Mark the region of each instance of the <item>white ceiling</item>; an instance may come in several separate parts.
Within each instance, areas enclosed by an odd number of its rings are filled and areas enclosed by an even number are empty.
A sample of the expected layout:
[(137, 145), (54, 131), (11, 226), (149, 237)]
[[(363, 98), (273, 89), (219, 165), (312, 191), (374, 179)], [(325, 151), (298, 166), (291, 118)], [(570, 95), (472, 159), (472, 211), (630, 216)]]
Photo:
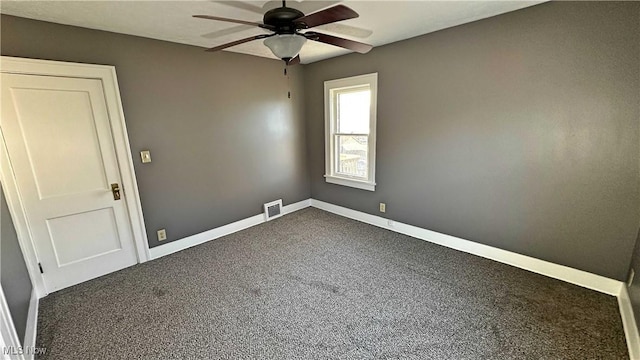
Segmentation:
[[(265, 11), (282, 5), (279, 1), (89, 1), (49, 1), (1, 0), (0, 13), (64, 24), (133, 35), (208, 48), (266, 32), (259, 28), (224, 22), (192, 18), (196, 14), (211, 15), (260, 22)], [(319, 31), (379, 46), (446, 28), (512, 11), (537, 4), (544, 1), (360, 1), (356, 0), (326, 1), (287, 1), (287, 6), (296, 8), (307, 14), (340, 3), (350, 7), (360, 14), (358, 18), (314, 28)], [(300, 54), (302, 63), (309, 63), (349, 53), (344, 49), (308, 40)], [(263, 45), (261, 39), (227, 49), (229, 51), (274, 58), (269, 49)]]

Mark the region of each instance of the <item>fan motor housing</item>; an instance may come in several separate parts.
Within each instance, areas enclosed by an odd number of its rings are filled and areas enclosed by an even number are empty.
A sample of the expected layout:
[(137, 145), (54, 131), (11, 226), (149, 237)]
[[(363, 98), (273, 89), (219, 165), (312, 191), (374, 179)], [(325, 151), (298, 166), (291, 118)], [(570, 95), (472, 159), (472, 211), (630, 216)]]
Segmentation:
[(279, 7), (266, 12), (263, 19), (263, 23), (269, 25), (276, 27), (276, 33), (280, 34), (287, 33), (294, 33), (296, 29), (295, 25), (293, 21), (304, 16), (304, 13), (296, 9), (287, 7)]

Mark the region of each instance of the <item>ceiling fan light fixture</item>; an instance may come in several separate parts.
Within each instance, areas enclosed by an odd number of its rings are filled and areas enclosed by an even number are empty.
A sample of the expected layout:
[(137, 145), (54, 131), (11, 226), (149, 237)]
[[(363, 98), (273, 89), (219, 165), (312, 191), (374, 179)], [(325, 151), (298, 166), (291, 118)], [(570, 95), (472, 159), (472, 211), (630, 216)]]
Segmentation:
[(193, 15), (198, 18), (236, 23), (258, 27), (273, 32), (269, 34), (262, 34), (234, 41), (205, 50), (208, 51), (217, 51), (263, 38), (265, 44), (277, 58), (284, 60), (287, 65), (295, 65), (300, 63), (299, 53), (307, 39), (317, 42), (335, 46), (360, 53), (367, 53), (372, 47), (371, 45), (314, 31), (301, 32), (319, 26), (359, 17), (355, 11), (343, 5), (337, 5), (306, 15), (302, 12), (293, 8), (288, 8), (284, 0), (281, 7), (269, 10), (263, 15), (263, 22), (253, 22), (207, 15)]
[(264, 45), (268, 47), (277, 58), (284, 59), (290, 59), (298, 55), (307, 39), (303, 36), (295, 34), (277, 34), (279, 35), (272, 36), (264, 40)]

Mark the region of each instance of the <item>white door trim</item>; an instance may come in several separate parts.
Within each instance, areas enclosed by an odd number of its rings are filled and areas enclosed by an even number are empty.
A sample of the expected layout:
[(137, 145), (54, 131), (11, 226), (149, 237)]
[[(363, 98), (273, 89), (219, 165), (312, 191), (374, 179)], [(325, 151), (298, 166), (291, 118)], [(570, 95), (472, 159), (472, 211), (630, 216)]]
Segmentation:
[(0, 160), (0, 180), (4, 193), (10, 214), (17, 234), (19, 245), (21, 249), (32, 285), (38, 297), (41, 298), (47, 295), (44, 284), (44, 280), (38, 269), (38, 258), (24, 211), (13, 172), (4, 139), (4, 135), (0, 127), (0, 153), (2, 153)]
[[(150, 259), (148, 243), (140, 199), (120, 95), (114, 66), (86, 64), (18, 58), (14, 57), (0, 56), (0, 72), (5, 73), (71, 77), (80, 78), (98, 79), (102, 81), (106, 104), (118, 162), (118, 166), (122, 179), (122, 188), (125, 194), (125, 199), (132, 230), (138, 261), (142, 264)], [(7, 198), (7, 203), (16, 228), (21, 249), (35, 289), (39, 299), (47, 295), (43, 280), (38, 267), (38, 257), (30, 231), (5, 144), (4, 135), (0, 124), (0, 150), (3, 154), (0, 159), (0, 179)]]
[[(8, 306), (4, 293), (0, 286), (0, 358), (5, 359), (10, 359), (23, 360), (24, 356), (17, 351), (23, 347), (16, 331)], [(5, 354), (6, 350), (10, 353)], [(15, 350), (16, 354), (13, 354)]]

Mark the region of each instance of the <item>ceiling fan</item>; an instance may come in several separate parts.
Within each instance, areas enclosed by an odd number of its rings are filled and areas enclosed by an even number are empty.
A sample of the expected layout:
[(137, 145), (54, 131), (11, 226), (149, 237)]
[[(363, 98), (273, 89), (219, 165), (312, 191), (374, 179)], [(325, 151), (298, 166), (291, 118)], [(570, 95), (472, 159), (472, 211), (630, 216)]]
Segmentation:
[(208, 49), (207, 51), (217, 51), (254, 40), (265, 39), (264, 43), (272, 52), (275, 56), (283, 60), (289, 65), (300, 63), (299, 53), (307, 39), (340, 47), (360, 53), (366, 53), (371, 50), (372, 45), (313, 31), (300, 32), (314, 27), (349, 19), (357, 18), (359, 15), (351, 9), (343, 5), (338, 5), (307, 15), (300, 11), (286, 6), (286, 1), (282, 1), (282, 6), (268, 11), (264, 15), (262, 23), (204, 15), (193, 15), (197, 18), (222, 21), (254, 26), (271, 31), (274, 33), (258, 35), (235, 41)]

